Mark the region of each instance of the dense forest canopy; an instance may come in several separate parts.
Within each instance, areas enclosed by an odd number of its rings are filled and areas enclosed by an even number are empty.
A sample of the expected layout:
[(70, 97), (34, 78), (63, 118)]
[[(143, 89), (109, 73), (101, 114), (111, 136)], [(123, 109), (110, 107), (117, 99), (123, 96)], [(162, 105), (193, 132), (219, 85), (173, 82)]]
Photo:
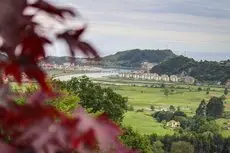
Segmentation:
[(229, 67), (227, 61), (220, 62), (212, 61), (195, 61), (194, 59), (185, 57), (183, 56), (177, 56), (177, 57), (170, 59), (167, 61), (163, 62), (156, 66), (152, 68), (151, 72), (155, 73), (172, 75), (173, 74), (179, 74), (184, 73), (191, 76), (195, 77), (197, 80), (202, 81), (219, 81), (223, 83), (224, 83), (229, 79), (230, 69), (230, 65)]

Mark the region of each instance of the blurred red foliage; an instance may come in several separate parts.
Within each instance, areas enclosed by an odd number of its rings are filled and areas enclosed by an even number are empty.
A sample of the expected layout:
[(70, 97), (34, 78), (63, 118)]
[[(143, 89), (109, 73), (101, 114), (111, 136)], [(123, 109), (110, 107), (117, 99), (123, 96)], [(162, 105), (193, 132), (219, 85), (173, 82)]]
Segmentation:
[[(0, 62), (1, 70), (5, 75), (12, 75), (19, 84), (22, 80), (22, 74), (26, 74), (30, 79), (34, 79), (41, 85), (41, 91), (29, 97), (25, 105), (19, 105), (14, 102), (8, 85), (1, 82), (0, 95), (0, 144), (1, 152), (6, 153), (72, 153), (73, 151), (81, 153), (90, 152), (115, 152), (124, 153), (130, 151), (119, 142), (118, 137), (121, 131), (117, 125), (109, 120), (106, 115), (102, 115), (95, 118), (90, 117), (82, 108), (78, 108), (72, 117), (68, 116), (51, 106), (44, 104), (45, 99), (49, 96), (55, 96), (46, 82), (46, 74), (42, 71), (38, 65), (39, 60), (46, 56), (45, 44), (52, 44), (52, 41), (36, 32), (36, 28), (40, 26), (38, 22), (32, 21), (36, 14), (28, 15), (23, 14), (26, 8), (35, 8), (40, 11), (44, 11), (55, 19), (58, 17), (65, 21), (65, 13), (75, 16), (75, 12), (71, 9), (58, 7), (52, 5), (43, 0), (38, 0), (31, 4), (26, 0), (0, 0), (0, 35), (3, 39), (3, 43), (0, 48), (1, 52), (7, 54), (8, 60)], [(69, 46), (70, 53), (73, 57), (78, 49), (88, 56), (92, 55), (99, 58), (97, 51), (86, 42), (82, 41), (80, 37), (86, 28), (77, 28), (72, 30), (68, 30), (55, 36), (56, 38), (65, 40)], [(19, 53), (16, 50), (21, 49)]]

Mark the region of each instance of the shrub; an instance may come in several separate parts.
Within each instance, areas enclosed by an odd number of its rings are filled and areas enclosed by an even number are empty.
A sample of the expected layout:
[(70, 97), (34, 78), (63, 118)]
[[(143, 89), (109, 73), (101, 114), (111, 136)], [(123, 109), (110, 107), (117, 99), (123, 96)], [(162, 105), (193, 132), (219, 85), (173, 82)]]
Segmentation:
[(184, 152), (189, 153), (194, 153), (194, 147), (191, 143), (183, 141), (179, 141), (177, 142), (173, 142), (171, 148), (171, 152), (169, 153), (186, 153)]
[(144, 112), (144, 109), (142, 107), (141, 109), (137, 109), (136, 112)]
[(163, 82), (160, 86), (160, 88), (165, 88), (166, 86)]
[(170, 105), (169, 109), (172, 113), (173, 112), (177, 109), (172, 105)]
[(134, 107), (131, 105), (128, 106), (128, 111), (134, 111)]
[(153, 116), (158, 122), (160, 122), (164, 120), (169, 121), (173, 118), (174, 113), (170, 111), (160, 111), (156, 112)]
[(228, 88), (226, 87), (224, 91), (224, 95), (228, 95)]
[(226, 97), (227, 96), (223, 95), (219, 98), (224, 101), (226, 100)]
[(182, 111), (178, 110), (174, 112), (174, 116), (178, 116), (187, 117), (187, 115)]
[(200, 87), (198, 87), (198, 91), (202, 91), (202, 88)]
[(152, 148), (152, 146), (148, 137), (146, 136), (144, 136), (136, 132), (130, 127), (127, 127), (123, 128), (123, 130), (124, 131), (122, 136), (121, 137), (122, 142), (133, 149), (134, 149), (142, 153), (153, 153)]
[(155, 109), (156, 108), (152, 105), (150, 105), (150, 108), (153, 112)]

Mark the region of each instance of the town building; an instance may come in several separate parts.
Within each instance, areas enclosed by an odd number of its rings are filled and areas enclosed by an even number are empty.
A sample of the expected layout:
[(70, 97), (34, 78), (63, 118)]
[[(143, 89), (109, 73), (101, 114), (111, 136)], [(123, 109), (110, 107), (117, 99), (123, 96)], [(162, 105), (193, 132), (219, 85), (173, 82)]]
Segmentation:
[(162, 75), (161, 78), (162, 81), (169, 82), (170, 80), (170, 79), (168, 75)]
[(157, 73), (153, 73), (152, 76), (153, 76), (153, 80), (160, 81), (161, 79), (161, 78)]
[(175, 75), (171, 75), (170, 77), (170, 81), (173, 82), (178, 82), (179, 80), (179, 78)]
[[(171, 82), (169, 81), (173, 82), (177, 82), (181, 81), (186, 83), (187, 84), (194, 84), (195, 82), (195, 78), (194, 78), (190, 76), (185, 76), (181, 78), (176, 75), (173, 75), (169, 76), (165, 74), (164, 74), (160, 76), (159, 74), (155, 73), (145, 73), (137, 71), (133, 71), (135, 72), (123, 72), (118, 74), (117, 76), (120, 78), (130, 79), (143, 80), (151, 80), (158, 81)], [(230, 83), (229, 84), (230, 86)]]

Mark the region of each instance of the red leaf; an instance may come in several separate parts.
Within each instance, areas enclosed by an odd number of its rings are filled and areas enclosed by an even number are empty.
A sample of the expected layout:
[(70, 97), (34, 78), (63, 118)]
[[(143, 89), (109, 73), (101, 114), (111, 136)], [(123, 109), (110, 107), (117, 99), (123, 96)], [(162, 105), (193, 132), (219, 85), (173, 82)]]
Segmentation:
[(1, 0), (0, 3), (0, 34), (2, 38), (3, 38), (5, 42), (4, 42), (7, 47), (9, 47), (14, 50), (19, 43), (20, 41), (20, 36), (21, 30), (20, 30), (23, 25), (27, 24), (28, 21), (23, 14), (24, 9), (27, 7), (27, 0)]
[(29, 142), (36, 152), (44, 152), (45, 149), (52, 151), (54, 148), (56, 152), (62, 150), (62, 148), (68, 148), (67, 138), (68, 134), (68, 131), (64, 128), (57, 124), (52, 120), (45, 118), (45, 119), (38, 121), (27, 128), (27, 129), (20, 137), (17, 141), (18, 144), (23, 144), (23, 142)]
[(8, 84), (4, 84), (0, 86), (0, 100), (1, 114), (0, 116), (4, 115), (1, 113), (6, 111), (6, 109), (8, 109), (11, 105), (12, 103), (8, 100), (10, 100), (9, 97), (11, 96), (10, 92), (10, 88)]
[(48, 95), (41, 90), (42, 91), (35, 92), (32, 96), (28, 98), (27, 104), (36, 105), (40, 105), (44, 104), (45, 100), (49, 98), (54, 98), (58, 96), (58, 94), (56, 93), (52, 93), (49, 95)]
[(75, 51), (81, 35), (82, 35), (85, 30), (85, 26), (84, 28), (78, 29), (74, 31), (73, 30), (69, 30), (63, 33), (57, 35), (57, 38), (62, 39), (64, 39), (67, 43), (68, 44), (71, 55), (73, 58), (75, 55)]
[(12, 63), (8, 64), (5, 68), (5, 73), (6, 75), (10, 75), (14, 76), (14, 77), (18, 83), (21, 83), (22, 78), (21, 73), (21, 71), (19, 65), (16, 65), (15, 63)]
[(51, 95), (53, 94), (51, 89), (47, 84), (45, 80), (46, 78), (46, 74), (40, 69), (36, 63), (36, 61), (31, 57), (22, 56), (18, 59), (14, 60), (8, 63), (2, 64), (5, 68), (5, 71), (6, 75), (13, 75), (17, 82), (21, 83), (22, 76), (20, 75), (24, 72), (30, 79), (35, 79), (41, 86), (43, 90), (44, 91)]
[(96, 50), (89, 44), (85, 42), (79, 42), (78, 44), (78, 48), (83, 51), (84, 54), (88, 56), (90, 56), (91, 53), (93, 56), (93, 57), (98, 58), (99, 58), (99, 56)]
[(37, 0), (39, 1), (35, 3), (30, 5), (30, 6), (38, 8), (50, 14), (57, 15), (63, 18), (64, 18), (63, 14), (66, 13), (71, 14), (69, 15), (75, 16), (75, 15), (74, 11), (68, 8), (58, 8), (42, 0)]
[(15, 153), (16, 152), (16, 148), (14, 148), (11, 146), (1, 141), (0, 140), (0, 144), (1, 152), (4, 153)]
[(48, 93), (48, 94), (52, 94), (52, 90), (51, 89), (48, 85), (45, 80), (46, 76), (44, 72), (37, 66), (31, 66), (33, 67), (27, 66), (29, 67), (25, 67), (24, 70), (25, 74), (30, 78), (34, 78), (41, 86), (43, 90), (44, 91)]
[(99, 56), (97, 52), (92, 46), (87, 43), (80, 40), (80, 36), (82, 35), (86, 28), (87, 27), (83, 27), (83, 28), (75, 30), (76, 31), (70, 30), (69, 30), (61, 34), (59, 34), (58, 33), (57, 38), (62, 39), (64, 39), (66, 42), (68, 44), (71, 55), (73, 56), (75, 55), (75, 51), (77, 50), (81, 50), (84, 54), (88, 56), (93, 55), (93, 57), (99, 58)]
[(76, 117), (80, 119), (79, 125), (77, 131), (83, 133), (87, 132), (91, 129), (93, 129), (95, 134), (95, 137), (98, 143), (98, 145), (101, 151), (108, 152), (112, 149), (113, 149), (116, 151), (122, 151), (119, 153), (123, 153), (127, 152), (128, 149), (127, 149), (121, 145), (117, 138), (120, 134), (120, 131), (116, 124), (112, 123), (114, 122), (109, 121), (107, 117), (103, 115), (98, 118), (99, 119), (94, 119), (87, 115), (87, 114), (82, 108), (78, 108), (80, 109), (77, 109), (74, 115)]
[(39, 36), (35, 33), (33, 32), (35, 31), (33, 31), (29, 33), (29, 35), (24, 38), (21, 43), (22, 47), (22, 51), (21, 56), (29, 56), (35, 60), (37, 60), (37, 59), (45, 57), (45, 53), (44, 46), (46, 44), (51, 44), (52, 42), (46, 38), (44, 37)]
[(95, 135), (95, 133), (93, 129), (88, 129), (90, 130), (84, 133), (84, 134), (79, 137), (76, 138), (72, 140), (72, 145), (74, 148), (78, 148), (81, 143), (83, 143), (83, 144), (88, 146), (86, 147), (94, 148), (96, 147), (97, 141)]

